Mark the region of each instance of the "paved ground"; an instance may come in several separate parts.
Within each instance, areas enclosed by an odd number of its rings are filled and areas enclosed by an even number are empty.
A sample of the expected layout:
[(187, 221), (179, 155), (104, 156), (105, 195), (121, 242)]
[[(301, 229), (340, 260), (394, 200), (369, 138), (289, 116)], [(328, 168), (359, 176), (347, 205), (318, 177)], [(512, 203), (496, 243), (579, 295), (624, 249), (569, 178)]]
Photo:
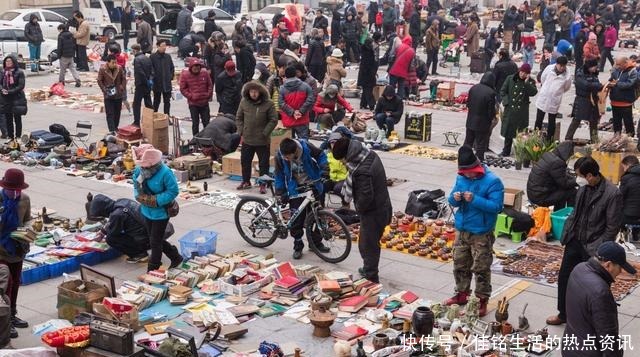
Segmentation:
[[(133, 196), (129, 188), (80, 178), (67, 177), (63, 173), (40, 168), (23, 168), (27, 173), (28, 191), (35, 207), (47, 206), (57, 210), (62, 215), (72, 218), (84, 216), (84, 203), (87, 192), (102, 193), (116, 198)], [(452, 265), (383, 250), (380, 268), (381, 279), (386, 289), (393, 292), (409, 288), (424, 298), (440, 301), (452, 294), (454, 288)], [(456, 162), (422, 159), (391, 153), (380, 153), (389, 177), (405, 178), (407, 182), (390, 188), (394, 209), (403, 211), (409, 191), (425, 188), (432, 189), (441, 188), (448, 192), (455, 180)], [(180, 215), (172, 221), (176, 229), (172, 242), (189, 230), (197, 228), (212, 229), (220, 233), (218, 252), (228, 252), (242, 249), (263, 254), (265, 250), (250, 247), (240, 238), (235, 229), (231, 211), (195, 203), (182, 204)], [(311, 326), (300, 325), (281, 318), (258, 319), (248, 324), (250, 331), (246, 338), (248, 342), (258, 342), (265, 339), (278, 342), (295, 341), (308, 352), (308, 356), (330, 356), (332, 343), (331, 339), (311, 338)], [(21, 288), (19, 298), (19, 316), (27, 320), (33, 325), (57, 317), (56, 302), (57, 286), (61, 281), (61, 277)], [(91, 120), (94, 125), (94, 139), (107, 132), (104, 115), (54, 107), (30, 102), (29, 114), (24, 120), (25, 130), (45, 129), (52, 123), (57, 122), (72, 128), (79, 119)], [(517, 325), (517, 316), (525, 303), (529, 303), (528, 315), (532, 331), (545, 326), (545, 318), (555, 312), (557, 289), (534, 283), (511, 301), (511, 322)], [(640, 321), (637, 317), (640, 295), (640, 290), (621, 301), (619, 320), (622, 334), (630, 334), (634, 343), (640, 336)], [(429, 145), (439, 146), (445, 141), (442, 132), (452, 130), (463, 131), (465, 114), (440, 111), (433, 111), (433, 141)], [(130, 265), (119, 259), (97, 266), (101, 270), (106, 271), (116, 276), (118, 281), (135, 278), (146, 269), (144, 265)], [(325, 264), (313, 254), (306, 252), (303, 260), (323, 267), (355, 272), (362, 262), (355, 249), (349, 258), (336, 266)], [(494, 169), (503, 180), (506, 187), (524, 188), (528, 171)], [(289, 260), (292, 252), (292, 241), (277, 240), (270, 249), (280, 261)], [(50, 86), (58, 75), (42, 74), (27, 77), (27, 88)], [(20, 337), (13, 342), (14, 347), (28, 347), (40, 345), (39, 340), (31, 336), (28, 330), (20, 330)], [(221, 176), (209, 180), (210, 190), (217, 189), (233, 191), (236, 183)], [(562, 111), (565, 115), (562, 125), (563, 135), (569, 122), (567, 118), (574, 95), (572, 90), (565, 95)], [(172, 102), (172, 115), (188, 116), (186, 101)], [(500, 275), (493, 275), (494, 291), (514, 279)], [(499, 249), (513, 246), (507, 239), (499, 238), (495, 244)], [(96, 86), (80, 88), (82, 93), (97, 93)], [(132, 121), (132, 115), (123, 114), (122, 124)], [(562, 328), (550, 328), (550, 334), (562, 334)], [(190, 122), (183, 125), (183, 134), (190, 133)], [(0, 163), (0, 170), (5, 170), (14, 164)], [(350, 69), (348, 77), (355, 78), (358, 72)], [(469, 86), (458, 86), (458, 92), (465, 90)], [(579, 135), (587, 136), (586, 130), (582, 128)], [(494, 135), (494, 142), (499, 144), (500, 138)], [(530, 118), (534, 117), (533, 104)], [(213, 103), (212, 112), (218, 106)], [(463, 67), (463, 72), (468, 71), (468, 67)]]

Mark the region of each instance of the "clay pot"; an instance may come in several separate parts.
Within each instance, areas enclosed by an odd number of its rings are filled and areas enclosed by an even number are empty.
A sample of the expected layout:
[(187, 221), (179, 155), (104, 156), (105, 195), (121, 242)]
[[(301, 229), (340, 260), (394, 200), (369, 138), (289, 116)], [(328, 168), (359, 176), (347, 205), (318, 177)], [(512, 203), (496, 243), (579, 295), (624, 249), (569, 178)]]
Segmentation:
[(375, 351), (379, 350), (386, 347), (389, 343), (389, 336), (383, 333), (379, 333), (374, 335), (372, 342), (374, 350)]
[(386, 247), (387, 248), (391, 248), (393, 247), (393, 243), (389, 241), (388, 242), (387, 241), (385, 245)]
[(419, 249), (426, 249), (428, 246), (426, 243), (419, 243)]
[(405, 216), (405, 214), (404, 213), (400, 211), (396, 211), (394, 214), (395, 217), (397, 218), (401, 218)]
[(501, 332), (502, 326), (503, 325), (499, 322), (495, 322), (495, 321), (490, 323), (492, 335), (495, 335)]
[(413, 254), (417, 253), (416, 252), (416, 249), (413, 247), (409, 247), (408, 249), (408, 253)]
[(402, 238), (407, 238), (409, 237), (409, 233), (407, 232), (402, 232), (401, 235)]
[(406, 240), (403, 244), (403, 246), (406, 250), (407, 249), (411, 247), (411, 243), (407, 241)]
[(418, 252), (419, 255), (424, 257), (425, 256), (428, 254), (426, 250), (424, 249), (420, 249)]
[(436, 226), (437, 226), (441, 227), (445, 225), (445, 222), (443, 220), (439, 219), (435, 221)]
[(406, 219), (411, 223), (411, 221), (412, 223), (415, 217), (412, 215), (406, 215), (405, 218)]
[(434, 315), (430, 308), (426, 306), (419, 306), (413, 313), (411, 321), (414, 333), (419, 336), (427, 336), (431, 334), (433, 330), (434, 320)]
[(404, 249), (404, 244), (402, 243), (398, 243), (395, 247), (397, 248), (395, 249), (402, 250)]
[(508, 335), (512, 333), (513, 331), (513, 327), (509, 322), (505, 321), (502, 324), (501, 329), (502, 335)]
[(507, 321), (509, 316), (509, 315), (508, 311), (506, 311), (503, 313), (502, 313), (498, 310), (496, 310), (495, 315), (495, 317), (496, 321), (502, 323), (500, 322)]

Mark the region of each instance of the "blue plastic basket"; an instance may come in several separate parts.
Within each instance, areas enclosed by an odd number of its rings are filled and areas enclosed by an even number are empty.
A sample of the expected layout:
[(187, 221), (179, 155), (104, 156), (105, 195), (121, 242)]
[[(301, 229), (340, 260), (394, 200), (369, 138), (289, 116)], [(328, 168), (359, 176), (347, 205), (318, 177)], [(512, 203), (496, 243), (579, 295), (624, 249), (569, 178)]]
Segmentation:
[(123, 254), (117, 250), (113, 248), (109, 248), (108, 250), (99, 253), (100, 258), (100, 262), (104, 262), (112, 260), (117, 258), (121, 256)]
[(208, 254), (215, 253), (218, 234), (214, 231), (196, 230), (192, 230), (179, 239), (181, 255), (186, 258), (191, 258), (194, 256), (203, 256)]
[(553, 235), (554, 239), (559, 240), (561, 239), (564, 227), (567, 217), (571, 214), (574, 209), (573, 207), (566, 207), (550, 214)]
[(37, 266), (31, 269), (23, 270), (21, 274), (21, 285), (27, 285), (42, 281), (50, 278), (49, 270), (47, 265), (40, 265), (42, 266)]
[(62, 276), (64, 272), (65, 273), (70, 273), (78, 270), (80, 265), (78, 261), (74, 256), (70, 258), (66, 259), (57, 263), (47, 265), (49, 272), (50, 278)]
[(76, 257), (80, 265), (85, 264), (91, 266), (99, 264), (101, 261), (101, 254), (102, 253), (93, 251), (94, 252), (88, 252), (80, 255)]

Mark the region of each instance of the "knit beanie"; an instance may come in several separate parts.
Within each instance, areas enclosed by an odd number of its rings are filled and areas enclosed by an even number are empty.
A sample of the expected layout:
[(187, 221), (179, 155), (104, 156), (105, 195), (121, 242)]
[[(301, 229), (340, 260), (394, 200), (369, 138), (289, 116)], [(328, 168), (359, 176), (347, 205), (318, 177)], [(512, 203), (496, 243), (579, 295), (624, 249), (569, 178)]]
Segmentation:
[(481, 164), (480, 162), (474, 153), (472, 149), (468, 146), (462, 146), (458, 152), (458, 169), (467, 169), (475, 167)]

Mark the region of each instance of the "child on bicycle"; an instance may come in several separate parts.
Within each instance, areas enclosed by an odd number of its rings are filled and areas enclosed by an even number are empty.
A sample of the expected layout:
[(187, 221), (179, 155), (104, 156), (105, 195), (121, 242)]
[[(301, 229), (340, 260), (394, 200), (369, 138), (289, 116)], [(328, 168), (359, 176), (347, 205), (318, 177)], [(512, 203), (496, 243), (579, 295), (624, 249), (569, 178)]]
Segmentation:
[[(280, 147), (276, 154), (275, 165), (275, 189), (281, 203), (284, 204), (288, 203), (291, 211), (298, 209), (304, 200), (304, 197), (295, 197), (300, 194), (298, 188), (324, 177), (328, 177), (328, 163), (326, 153), (305, 140), (286, 138), (281, 142)], [(303, 239), (305, 218), (309, 208), (307, 207), (305, 212), (301, 212), (290, 228), (290, 232), (294, 240), (294, 248), (293, 259), (301, 259), (304, 246)], [(313, 243), (319, 252), (327, 253), (331, 250), (322, 243), (322, 237), (306, 237), (315, 239)], [(322, 182), (316, 182), (313, 186), (314, 193), (320, 200), (324, 192)]]

